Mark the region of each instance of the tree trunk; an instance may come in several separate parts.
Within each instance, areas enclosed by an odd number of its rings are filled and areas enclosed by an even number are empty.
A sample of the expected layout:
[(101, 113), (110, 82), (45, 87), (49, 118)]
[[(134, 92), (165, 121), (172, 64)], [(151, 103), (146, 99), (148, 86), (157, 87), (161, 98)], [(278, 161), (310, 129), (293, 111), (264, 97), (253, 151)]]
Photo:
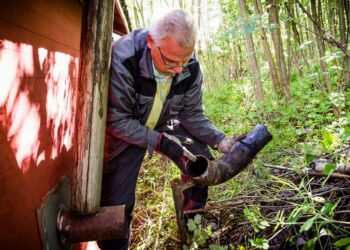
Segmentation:
[(237, 61), (238, 63), (237, 53), (235, 53), (235, 45), (234, 41), (227, 40), (229, 41), (225, 42), (227, 43), (226, 47), (229, 49), (228, 54), (227, 52), (224, 58), (225, 61), (224, 64), (228, 62), (229, 62), (227, 68), (228, 66), (228, 81), (235, 79), (237, 79)]
[[(199, 28), (201, 24), (202, 13), (201, 10), (202, 4), (201, 0), (198, 0), (197, 7), (198, 16), (197, 17), (197, 24)], [(202, 40), (200, 36), (198, 36), (198, 43), (197, 41), (198, 51), (199, 55), (201, 55), (203, 51), (202, 50)]]
[(195, 0), (191, 0), (190, 10), (193, 15), (194, 15), (195, 9), (194, 8), (195, 4)]
[(301, 19), (299, 11), (297, 11), (297, 6), (295, 5), (293, 5), (293, 10), (292, 12), (295, 19), (293, 19), (293, 27), (294, 27), (295, 27), (295, 31), (293, 28), (293, 33), (295, 32), (295, 36), (297, 37), (294, 37), (298, 40), (299, 44), (300, 45), (304, 43), (305, 41), (303, 33), (303, 31), (301, 28), (299, 33), (298, 31), (295, 20), (299, 20)]
[[(311, 20), (309, 19), (307, 19), (305, 24), (306, 26), (305, 32), (306, 36), (306, 39), (308, 42), (313, 40), (312, 36), (312, 32), (311, 32), (313, 25)], [(315, 56), (315, 51), (316, 51), (314, 43), (307, 45), (308, 51), (308, 59), (313, 58), (314, 54)], [(307, 6), (308, 8), (310, 7), (308, 6)]]
[(238, 72), (237, 76), (238, 74), (238, 77), (242, 76), (244, 70), (243, 67), (244, 64), (242, 54), (242, 50), (240, 45), (241, 44), (237, 42), (236, 45), (237, 45), (238, 59), (239, 59), (238, 62), (238, 66), (237, 68)]
[[(330, 34), (324, 31), (324, 30), (318, 21), (310, 14), (308, 10), (306, 10), (304, 6), (300, 3), (300, 0), (296, 0), (296, 1), (304, 13), (309, 17), (309, 21), (311, 21), (314, 27), (319, 33), (320, 38), (326, 41), (334, 46), (339, 48), (344, 54), (346, 56), (350, 58), (350, 54), (347, 50), (342, 44), (342, 43), (336, 40), (333, 36), (329, 35)], [(314, 0), (310, 3), (313, 5), (315, 5), (315, 1)], [(316, 14), (316, 7), (313, 8), (315, 12)], [(317, 18), (317, 15), (314, 16)]]
[(138, 21), (140, 26), (136, 27), (138, 28), (142, 27), (146, 27), (146, 24), (144, 16), (144, 11), (142, 1), (140, 4), (138, 0), (134, 0), (134, 11), (135, 17), (136, 17)]
[(228, 66), (228, 81), (237, 79), (237, 71), (236, 62), (235, 64), (236, 60), (235, 56), (232, 50), (230, 54), (229, 52), (229, 62), (230, 62)]
[[(328, 92), (331, 93), (332, 91), (331, 81), (330, 80), (327, 69), (327, 65), (323, 58), (325, 55), (325, 49), (322, 37), (321, 31), (314, 24), (314, 30), (316, 37), (316, 41), (317, 47), (319, 54), (319, 59), (321, 71), (322, 78), (324, 79)], [(313, 19), (319, 24), (319, 27), (322, 27), (318, 20), (319, 20), (316, 10), (316, 4), (315, 0), (311, 0), (311, 11)]]
[[(265, 30), (260, 24), (259, 29), (260, 35), (262, 42), (264, 53), (265, 56), (268, 62), (270, 72), (272, 80), (272, 84), (274, 91), (280, 95), (282, 90), (281, 85), (279, 81), (275, 63), (270, 49), (265, 31)], [(261, 15), (262, 13), (261, 3), (260, 0), (254, 0), (254, 7), (256, 14)]]
[[(319, 56), (321, 72), (323, 79), (325, 80), (327, 89), (329, 93), (332, 93), (332, 88), (330, 79), (327, 70), (327, 65), (323, 58), (325, 54), (325, 50), (323, 40), (323, 36), (321, 33), (322, 25), (317, 21), (320, 20), (317, 16), (315, 0), (311, 0), (311, 10), (313, 21), (316, 38), (317, 47), (319, 52)], [(333, 112), (336, 116), (340, 116), (340, 111), (338, 107), (333, 104), (332, 109), (333, 107)]]
[[(344, 0), (344, 5), (346, 17), (346, 41), (348, 47), (350, 32), (350, 1), (348, 0)], [(344, 69), (346, 69), (346, 76), (344, 76), (344, 83), (347, 87), (350, 83), (350, 56), (347, 57), (347, 62), (344, 66)], [(347, 47), (346, 48), (347, 50)]]
[(139, 18), (139, 13), (136, 2), (137, 2), (137, 0), (133, 0), (133, 12), (135, 20), (135, 25), (136, 27), (134, 28), (138, 28), (142, 27), (141, 25), (140, 16)]
[(111, 45), (114, 8), (114, 0), (102, 1), (92, 0), (85, 2), (83, 14), (83, 18), (81, 40), (81, 50), (79, 82), (78, 89), (77, 112), (75, 138), (75, 148), (74, 155), (77, 166), (73, 168), (72, 179), (72, 189), (71, 212), (83, 215), (97, 213), (100, 207), (100, 198), (102, 174), (103, 153), (105, 133), (108, 89), (109, 81), (109, 62)]
[[(153, 0), (149, 0), (148, 9), (148, 10), (150, 13), (154, 13), (155, 9), (154, 11), (154, 4)], [(147, 21), (148, 27), (150, 27), (152, 23), (152, 15), (147, 15)]]
[(344, 5), (346, 17), (347, 35), (347, 39), (349, 39), (350, 33), (350, 1), (348, 0), (344, 0)]
[[(286, 3), (287, 10), (291, 19), (289, 22), (289, 26), (291, 27), (293, 33), (294, 47), (293, 52), (295, 63), (297, 67), (299, 77), (300, 76), (302, 76), (303, 72), (302, 73), (301, 59), (302, 57), (299, 49), (295, 49), (295, 48), (298, 44), (299, 47), (301, 45), (300, 40), (299, 33), (296, 26), (295, 21), (294, 4), (295, 3), (290, 0), (288, 0), (288, 3)], [(306, 60), (306, 65), (308, 69), (309, 67), (307, 62)], [(289, 74), (289, 78), (290, 80), (290, 76)]]
[[(299, 46), (303, 44), (307, 41), (308, 41), (308, 36), (307, 23), (305, 24), (306, 26), (304, 30), (305, 30), (305, 36), (303, 29), (300, 29), (300, 32), (298, 31), (297, 26), (295, 21), (293, 21), (293, 33), (294, 39), (298, 41), (299, 42)], [(308, 57), (309, 53), (308, 53), (310, 49), (309, 49), (310, 46), (307, 47), (309, 48), (305, 48), (304, 47), (303, 51), (299, 51), (300, 54), (303, 59), (306, 66), (309, 71), (310, 69), (310, 65), (308, 59), (310, 58)], [(295, 19), (292, 20), (299, 20), (301, 19), (299, 11), (296, 11), (297, 7), (297, 5), (293, 5), (293, 12), (291, 12)]]
[(334, 20), (334, 10), (333, 1), (335, 0), (328, 0), (328, 6), (327, 17), (329, 28), (329, 30), (335, 38), (336, 35)]
[(323, 15), (322, 8), (322, 0), (318, 0), (318, 4), (317, 13), (318, 21), (321, 27), (324, 27)]
[[(245, 36), (247, 49), (248, 53), (248, 58), (250, 63), (250, 67), (254, 83), (255, 95), (257, 101), (263, 101), (263, 92), (262, 85), (260, 79), (260, 72), (259, 68), (255, 54), (254, 45), (252, 34), (246, 34)], [(241, 0), (239, 1), (240, 11), (244, 24), (247, 25), (248, 20), (247, 15), (247, 11), (246, 0)]]
[[(339, 25), (340, 41), (346, 49), (348, 44), (348, 39), (346, 29), (346, 25), (344, 13), (345, 7), (343, 0), (338, 0), (338, 7)], [(349, 57), (344, 56), (343, 61), (343, 71), (341, 83), (343, 83), (344, 84), (339, 84), (339, 89), (343, 90), (345, 86), (349, 83), (350, 79), (349, 62)]]
[(269, 0), (270, 9), (270, 23), (276, 26), (276, 27), (272, 32), (272, 38), (276, 56), (276, 64), (278, 65), (279, 75), (279, 79), (281, 80), (282, 86), (282, 91), (287, 103), (290, 103), (291, 100), (290, 87), (285, 60), (283, 49), (283, 45), (281, 36), (281, 32), (278, 15), (277, 6), (276, 0)]
[[(287, 77), (288, 81), (290, 79), (292, 64), (291, 47), (291, 38), (290, 34), (291, 26), (291, 22), (289, 19), (286, 23), (285, 21), (285, 27), (287, 35), (287, 42), (286, 40), (287, 46)], [(297, 64), (298, 72), (299, 74), (299, 68)]]

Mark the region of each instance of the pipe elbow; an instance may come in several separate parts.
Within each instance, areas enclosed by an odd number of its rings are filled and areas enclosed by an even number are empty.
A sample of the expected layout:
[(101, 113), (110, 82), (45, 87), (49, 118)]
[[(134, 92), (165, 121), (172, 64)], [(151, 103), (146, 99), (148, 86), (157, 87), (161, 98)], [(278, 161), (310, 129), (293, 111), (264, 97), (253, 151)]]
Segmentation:
[(253, 159), (256, 155), (268, 142), (272, 140), (272, 136), (265, 126), (259, 124), (243, 139), (235, 143), (228, 153), (229, 154), (224, 155), (218, 159), (210, 161), (204, 156), (198, 155), (196, 161), (194, 162), (189, 161), (186, 167), (187, 174), (193, 181), (196, 185), (203, 186), (211, 186), (223, 183), (231, 179), (243, 170)]

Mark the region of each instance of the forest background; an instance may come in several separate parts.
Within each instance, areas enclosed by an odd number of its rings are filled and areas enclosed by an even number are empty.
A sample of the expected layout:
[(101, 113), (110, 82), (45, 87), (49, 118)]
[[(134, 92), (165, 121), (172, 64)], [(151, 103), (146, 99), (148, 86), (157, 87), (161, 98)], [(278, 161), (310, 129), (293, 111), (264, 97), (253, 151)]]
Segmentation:
[[(227, 183), (210, 188), (209, 203), (224, 204), (215, 211), (220, 218), (221, 228), (229, 233), (214, 237), (202, 224), (205, 218), (198, 217), (188, 225), (192, 234), (190, 244), (180, 247), (179, 242), (170, 181), (178, 176), (179, 172), (175, 165), (159, 156), (144, 161), (137, 187), (137, 203), (135, 211), (131, 249), (171, 249), (175, 248), (194, 249), (262, 249), (287, 247), (309, 249), (350, 248), (350, 228), (349, 217), (338, 217), (350, 213), (349, 200), (350, 193), (343, 194), (349, 182), (348, 178), (333, 180), (332, 175), (341, 169), (349, 167), (350, 113), (350, 71), (349, 67), (350, 53), (348, 46), (350, 30), (350, 17), (349, 0), (206, 0), (146, 0), (126, 0), (129, 21), (132, 28), (149, 27), (154, 17), (159, 17), (167, 8), (178, 7), (186, 9), (194, 15), (199, 28), (199, 40), (195, 51), (204, 72), (204, 92), (203, 99), (206, 114), (219, 129), (232, 136), (248, 132), (258, 123), (267, 125), (274, 138), (245, 171)], [(325, 177), (311, 177), (308, 173), (318, 160), (327, 160), (322, 173)], [(229, 207), (230, 203), (239, 199), (244, 205)], [(233, 228), (242, 236), (236, 239), (232, 233)], [(274, 209), (267, 210), (265, 205), (274, 202)], [(225, 210), (230, 215), (223, 219)], [(340, 185), (345, 181), (345, 189)], [(276, 200), (286, 202), (276, 204)], [(217, 158), (220, 154), (213, 152)]]

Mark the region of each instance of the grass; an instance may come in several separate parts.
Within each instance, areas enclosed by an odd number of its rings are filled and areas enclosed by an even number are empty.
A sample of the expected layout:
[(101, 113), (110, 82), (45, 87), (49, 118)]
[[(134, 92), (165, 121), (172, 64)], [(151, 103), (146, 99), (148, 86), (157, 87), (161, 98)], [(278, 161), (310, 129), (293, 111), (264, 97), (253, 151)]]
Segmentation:
[(177, 228), (171, 188), (170, 187), (170, 180), (178, 176), (180, 172), (175, 165), (168, 160), (157, 155), (154, 155), (150, 161), (146, 156), (143, 166), (140, 171), (138, 182), (136, 190), (137, 195), (136, 206), (134, 212), (133, 229), (132, 236), (131, 249), (162, 249), (168, 239), (176, 237), (176, 232)]

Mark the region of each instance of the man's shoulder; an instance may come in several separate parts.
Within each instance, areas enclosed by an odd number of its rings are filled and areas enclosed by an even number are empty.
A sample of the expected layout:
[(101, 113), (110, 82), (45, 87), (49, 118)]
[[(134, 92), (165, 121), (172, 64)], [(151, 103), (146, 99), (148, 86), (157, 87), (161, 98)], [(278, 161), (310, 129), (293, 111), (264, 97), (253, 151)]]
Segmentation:
[(113, 42), (112, 47), (112, 55), (117, 56), (122, 60), (135, 55), (138, 51), (142, 50), (147, 46), (147, 42), (146, 38), (149, 31), (146, 29), (137, 29), (123, 36), (117, 40)]

